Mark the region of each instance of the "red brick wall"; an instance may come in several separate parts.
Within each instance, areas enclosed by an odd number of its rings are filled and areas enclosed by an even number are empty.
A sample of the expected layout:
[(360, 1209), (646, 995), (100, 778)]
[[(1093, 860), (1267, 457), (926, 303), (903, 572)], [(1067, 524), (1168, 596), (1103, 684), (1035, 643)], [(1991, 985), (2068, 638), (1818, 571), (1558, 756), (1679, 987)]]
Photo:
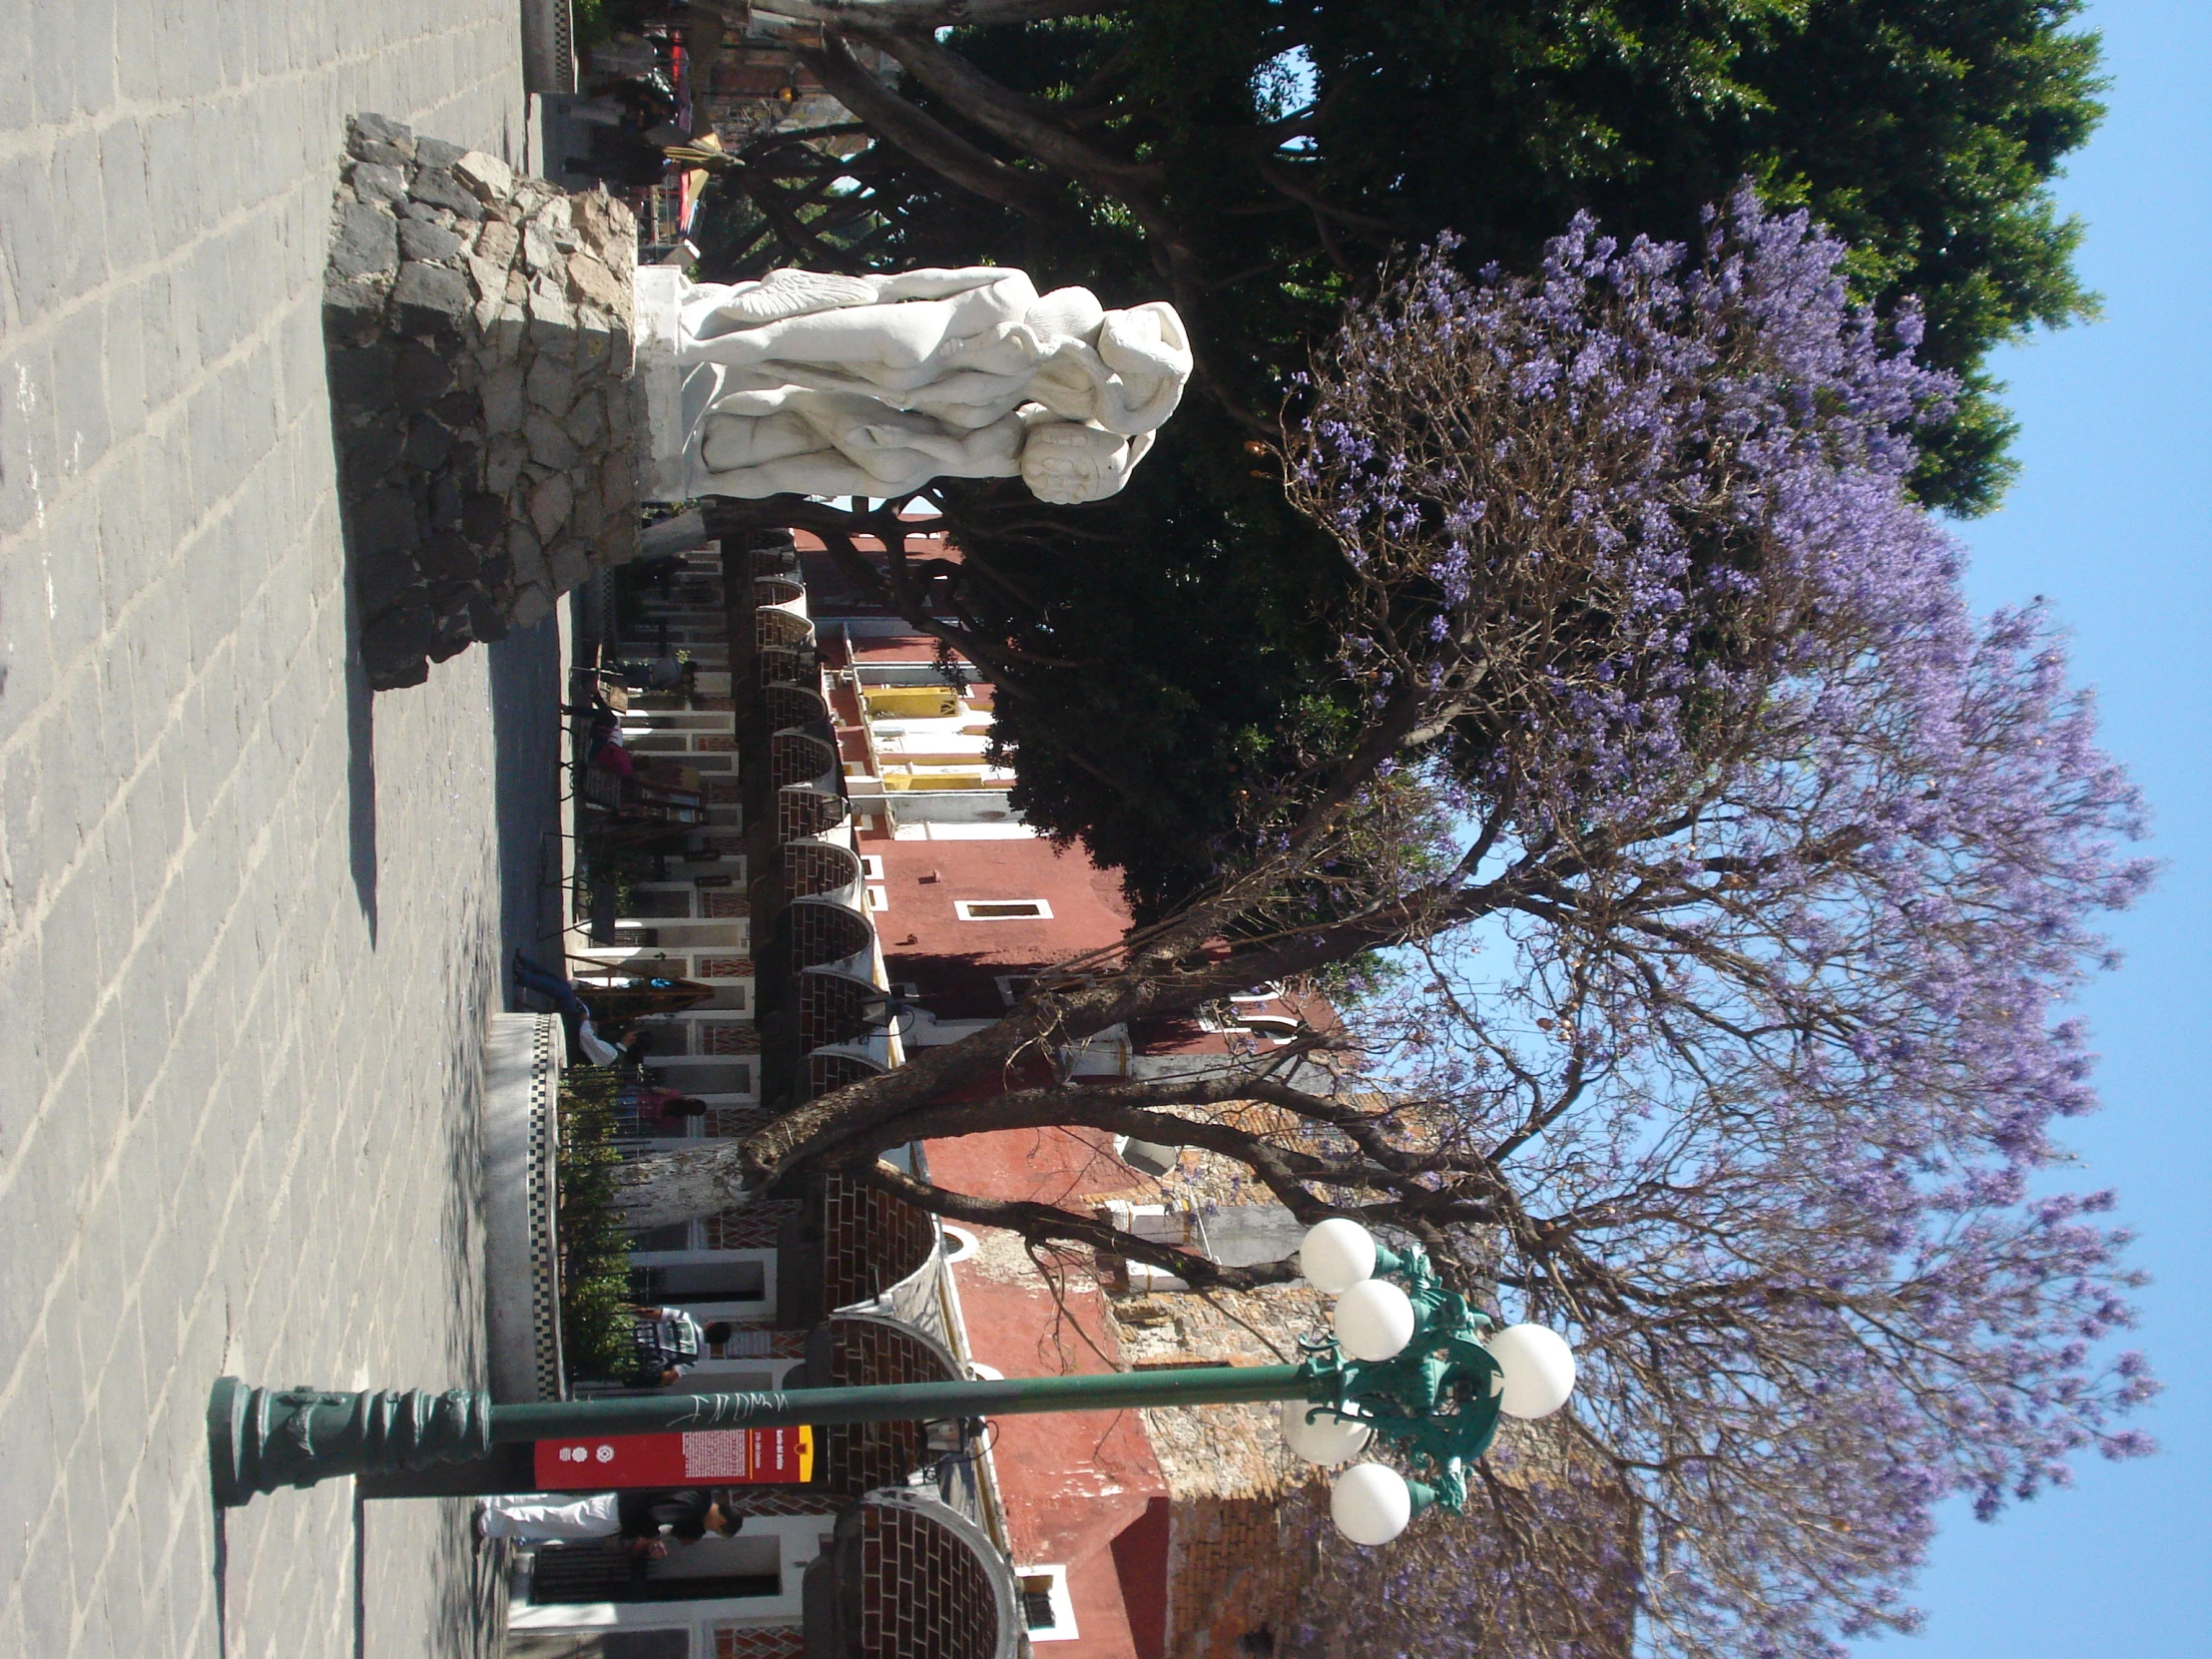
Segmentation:
[(1244, 1640), (1265, 1630), (1282, 1640), (1298, 1624), (1301, 1602), (1312, 1590), (1319, 1562), (1311, 1539), (1319, 1518), (1313, 1504), (1317, 1487), (1287, 1496), (1183, 1499), (1173, 1503), (1168, 1593), (1172, 1623), (1166, 1650), (1175, 1659), (1245, 1659), (1254, 1650)]
[(845, 808), (841, 798), (807, 789), (796, 788), (779, 791), (779, 837), (786, 842), (805, 836), (824, 833), (835, 827), (844, 816)]
[(792, 897), (833, 891), (843, 888), (858, 878), (860, 871), (851, 854), (843, 848), (829, 844), (803, 843), (785, 848), (783, 855), (786, 895)]
[(701, 1040), (700, 1052), (710, 1055), (748, 1055), (760, 1052), (761, 1042), (758, 1026), (748, 1022), (722, 1021), (694, 1021)]
[[(1318, 1570), (1312, 1536), (1327, 1521), (1313, 1508), (1317, 1493), (1326, 1506), (1327, 1481), (1283, 1447), (1274, 1405), (1219, 1405), (1144, 1413), (1148, 1434), (1170, 1484), (1166, 1652), (1174, 1659), (1247, 1659), (1264, 1631), (1285, 1656)], [(1188, 1297), (1126, 1299), (1116, 1304), (1117, 1331), (1125, 1358), (1133, 1365), (1249, 1363), (1271, 1364), (1295, 1352), (1299, 1338), (1326, 1326), (1327, 1303), (1306, 1285), (1274, 1286), (1232, 1299), (1235, 1309)]]
[[(764, 655), (773, 650), (791, 652), (795, 655), (807, 647), (814, 637), (812, 625), (803, 617), (764, 604), (756, 612), (756, 638), (758, 647)], [(797, 678), (788, 673), (782, 678)]]
[(764, 699), (770, 729), (774, 731), (807, 726), (826, 719), (826, 707), (821, 698), (796, 685), (776, 684), (765, 688)]
[(727, 1211), (703, 1221), (705, 1248), (711, 1250), (766, 1249), (777, 1247), (780, 1226), (798, 1207), (796, 1201), (763, 1201), (743, 1208)]
[(768, 1122), (771, 1115), (762, 1108), (751, 1106), (711, 1108), (704, 1119), (704, 1135), (716, 1138), (737, 1138), (751, 1133)]
[(871, 991), (840, 975), (804, 974), (800, 975), (800, 1042), (803, 1050), (852, 1040), (863, 1032), (863, 1016)]
[[(882, 1486), (903, 1485), (908, 1474), (927, 1460), (923, 1431), (919, 1423), (899, 1422), (832, 1426), (822, 1431), (830, 1488), (849, 1499)], [(870, 1385), (951, 1381), (939, 1357), (901, 1328), (869, 1321), (848, 1319), (831, 1322), (831, 1381), (836, 1386)]]
[(771, 741), (771, 775), (774, 786), (780, 790), (792, 786), (811, 785), (836, 765), (835, 751), (829, 743), (805, 733), (793, 731), (776, 734)]
[(870, 924), (858, 913), (831, 902), (812, 901), (793, 903), (786, 913), (792, 934), (795, 966), (801, 968), (837, 962), (867, 945)]
[(860, 1652), (869, 1659), (987, 1659), (996, 1649), (996, 1606), (989, 1583), (974, 1556), (950, 1533), (910, 1511), (869, 1504), (862, 1509), (862, 1576)]
[(832, 1309), (873, 1298), (920, 1267), (936, 1244), (928, 1216), (889, 1194), (858, 1185), (840, 1176), (830, 1176), (826, 1184), (825, 1205), (824, 1274), (826, 1306)]

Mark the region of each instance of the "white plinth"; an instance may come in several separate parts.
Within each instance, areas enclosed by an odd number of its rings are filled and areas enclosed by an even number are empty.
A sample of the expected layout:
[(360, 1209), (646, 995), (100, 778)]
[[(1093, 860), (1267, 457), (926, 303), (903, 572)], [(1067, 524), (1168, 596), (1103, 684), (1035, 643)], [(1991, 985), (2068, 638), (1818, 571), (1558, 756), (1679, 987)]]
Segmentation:
[(719, 393), (723, 370), (715, 364), (686, 367), (677, 362), (678, 315), (687, 280), (679, 267), (655, 265), (636, 268), (634, 275), (636, 380), (643, 392), (646, 420), (641, 495), (648, 501), (683, 502), (699, 496), (690, 437)]

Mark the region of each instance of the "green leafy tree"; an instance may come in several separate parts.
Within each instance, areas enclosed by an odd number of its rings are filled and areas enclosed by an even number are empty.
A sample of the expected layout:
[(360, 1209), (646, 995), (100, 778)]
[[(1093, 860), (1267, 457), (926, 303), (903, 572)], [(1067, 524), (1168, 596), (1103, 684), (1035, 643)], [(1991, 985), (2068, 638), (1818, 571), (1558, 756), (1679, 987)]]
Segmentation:
[(1227, 830), (1219, 780), (1295, 760), (1294, 712), (1309, 700), (1342, 598), (1327, 550), (1277, 500), (1281, 414), (1312, 349), (1395, 252), (1453, 233), (1462, 269), (1533, 270), (1545, 238), (1585, 209), (1622, 233), (1691, 239), (1701, 211), (1748, 178), (1771, 205), (1806, 208), (1845, 240), (1855, 296), (1886, 318), (1913, 295), (1927, 324), (1922, 359), (1962, 379), (1954, 414), (1925, 439), (1915, 490), (1931, 506), (1984, 510), (2005, 484), (2010, 425), (1981, 366), (1994, 344), (2090, 311), (2070, 263), (2079, 228), (2056, 213), (2045, 184), (2099, 118), (2096, 37), (2069, 31), (2079, 0), (758, 0), (752, 10), (823, 26), (806, 62), (858, 119), (835, 135), (763, 137), (729, 164), (709, 232), (712, 274), (733, 276), (795, 262), (829, 269), (994, 261), (1125, 303), (1167, 295), (1190, 323), (1199, 358), (1194, 394), (1119, 502), (1043, 510), (1007, 485), (947, 487), (940, 500), (977, 564), (929, 589), (974, 641), (1013, 642), (990, 661), (1030, 817), (1125, 862), (1143, 899), (1185, 891), (1205, 847)]

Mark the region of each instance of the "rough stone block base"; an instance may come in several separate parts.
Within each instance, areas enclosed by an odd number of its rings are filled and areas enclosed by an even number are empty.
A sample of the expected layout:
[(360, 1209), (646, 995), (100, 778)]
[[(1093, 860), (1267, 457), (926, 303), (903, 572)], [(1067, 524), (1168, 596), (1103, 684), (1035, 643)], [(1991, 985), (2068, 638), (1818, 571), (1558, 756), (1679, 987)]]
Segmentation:
[(422, 682), (429, 663), (542, 618), (562, 592), (637, 549), (638, 465), (632, 330), (636, 228), (628, 210), (601, 191), (574, 195), (375, 115), (351, 120), (325, 277), (324, 332), (346, 537), (362, 622), (360, 645), (371, 686), (381, 690)]

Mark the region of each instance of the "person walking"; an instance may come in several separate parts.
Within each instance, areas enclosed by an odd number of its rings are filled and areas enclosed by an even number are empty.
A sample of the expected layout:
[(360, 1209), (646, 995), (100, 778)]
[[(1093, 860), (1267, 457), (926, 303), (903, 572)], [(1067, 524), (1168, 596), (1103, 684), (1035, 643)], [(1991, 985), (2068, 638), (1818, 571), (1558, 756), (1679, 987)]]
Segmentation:
[(556, 1492), (535, 1492), (479, 1500), (474, 1527), (479, 1537), (510, 1538), (529, 1543), (566, 1543), (614, 1536), (619, 1530), (618, 1493), (608, 1492), (582, 1497)]
[(630, 1086), (622, 1089), (617, 1096), (618, 1107), (634, 1114), (640, 1128), (680, 1134), (690, 1120), (704, 1119), (709, 1109), (705, 1101), (676, 1089), (663, 1087)]
[(736, 1536), (745, 1517), (725, 1510), (718, 1494), (701, 1488), (608, 1492), (585, 1496), (555, 1492), (525, 1493), (479, 1500), (474, 1523), (477, 1536), (537, 1544), (563, 1544), (615, 1538), (637, 1556), (665, 1556), (669, 1539), (688, 1544), (708, 1534)]
[(685, 1310), (669, 1307), (633, 1307), (633, 1343), (636, 1364), (628, 1381), (630, 1387), (649, 1388), (674, 1385), (715, 1347), (729, 1342), (736, 1332), (733, 1323), (719, 1320), (702, 1329), (695, 1318)]

